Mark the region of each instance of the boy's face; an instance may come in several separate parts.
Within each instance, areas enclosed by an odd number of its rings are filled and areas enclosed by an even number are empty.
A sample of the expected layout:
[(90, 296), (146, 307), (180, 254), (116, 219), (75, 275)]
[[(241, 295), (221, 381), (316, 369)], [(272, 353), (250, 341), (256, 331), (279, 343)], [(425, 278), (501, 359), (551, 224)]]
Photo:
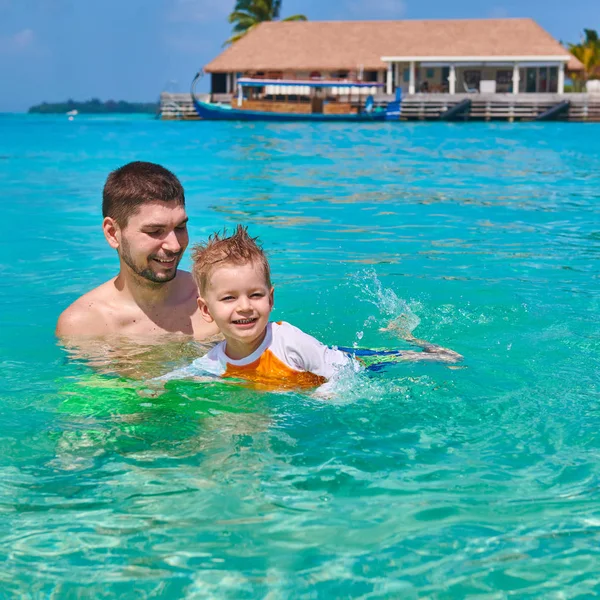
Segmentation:
[(242, 265), (225, 264), (216, 268), (209, 276), (207, 289), (198, 302), (202, 316), (208, 322), (215, 322), (227, 340), (226, 352), (230, 358), (237, 359), (250, 355), (263, 341), (273, 304), (273, 288), (268, 286), (262, 267), (253, 262)]

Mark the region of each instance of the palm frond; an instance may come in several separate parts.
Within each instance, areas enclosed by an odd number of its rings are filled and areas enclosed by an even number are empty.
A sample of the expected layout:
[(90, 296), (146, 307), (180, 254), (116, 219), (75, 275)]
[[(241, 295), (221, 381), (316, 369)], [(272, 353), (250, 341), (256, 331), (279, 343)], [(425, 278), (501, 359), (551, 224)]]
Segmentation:
[(584, 29), (584, 37), (585, 35), (584, 42), (586, 44), (596, 44), (600, 42), (599, 38), (598, 33), (596, 30), (590, 29)]
[(256, 16), (258, 21), (270, 21), (274, 20), (273, 4), (272, 0), (254, 0), (253, 7), (254, 5), (254, 13)]
[(232, 44), (240, 40), (256, 26), (257, 25), (253, 25), (246, 30), (239, 32), (238, 32), (233, 35), (227, 40), (225, 41), (223, 45), (224, 47)]
[(583, 65), (584, 69), (583, 78), (587, 80), (597, 75), (600, 70), (600, 44), (596, 43), (592, 43), (590, 44), (569, 44), (569, 50)]
[(234, 23), (243, 20), (254, 20), (254, 16), (248, 13), (241, 11), (235, 11), (230, 14), (228, 18), (229, 23)]
[(292, 15), (294, 16), (287, 17), (281, 20), (282, 22), (293, 21), (306, 21), (308, 20), (306, 16), (304, 15)]
[[(261, 22), (268, 21), (278, 20), (280, 16), (282, 4), (282, 0), (237, 0), (233, 10), (228, 17), (228, 21), (233, 25), (232, 30), (233, 35), (223, 44), (228, 45), (237, 41)], [(286, 21), (305, 21), (308, 19), (303, 15), (294, 15), (281, 20)]]

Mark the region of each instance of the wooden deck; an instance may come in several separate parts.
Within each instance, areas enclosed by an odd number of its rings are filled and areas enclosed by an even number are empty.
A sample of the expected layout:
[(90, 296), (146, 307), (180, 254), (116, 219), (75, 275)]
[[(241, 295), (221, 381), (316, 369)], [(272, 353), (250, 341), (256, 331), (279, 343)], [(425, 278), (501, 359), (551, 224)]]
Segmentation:
[(471, 108), (463, 120), (483, 120), (530, 121), (534, 119), (545, 111), (562, 102), (566, 101), (571, 102), (568, 111), (561, 120), (600, 122), (600, 95), (578, 93), (570, 94), (416, 94), (407, 96), (402, 100), (401, 120), (437, 120), (442, 113), (466, 99), (471, 100)]
[[(447, 110), (466, 99), (471, 101), (470, 111), (460, 120), (490, 121), (494, 120), (517, 121), (531, 121), (548, 109), (564, 101), (570, 101), (569, 109), (560, 120), (583, 122), (600, 122), (600, 95), (579, 93), (558, 94), (432, 94), (417, 94), (405, 96), (402, 101), (400, 121), (418, 121), (437, 120)], [(190, 94), (179, 94), (161, 93), (161, 119), (198, 120)], [(393, 97), (379, 96), (376, 100), (380, 103), (392, 101)], [(230, 103), (231, 95), (224, 96), (215, 100)], [(202, 95), (200, 99), (209, 100), (209, 95)]]
[[(164, 120), (199, 120), (199, 117), (193, 105), (191, 93), (174, 93), (162, 92), (160, 98), (160, 118)], [(199, 98), (207, 101), (211, 99), (209, 94), (201, 95), (200, 93)]]

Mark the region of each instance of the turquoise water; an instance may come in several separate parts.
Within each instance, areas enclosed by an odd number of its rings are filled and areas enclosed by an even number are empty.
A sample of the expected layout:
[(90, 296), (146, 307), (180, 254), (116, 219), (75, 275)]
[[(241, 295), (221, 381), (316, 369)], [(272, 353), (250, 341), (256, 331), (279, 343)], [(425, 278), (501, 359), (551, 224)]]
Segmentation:
[[(135, 118), (66, 118), (0, 115), (0, 178), (4, 215), (1, 262), (0, 523), (0, 597), (57, 598), (420, 598), (589, 597), (599, 592), (600, 508), (599, 274), (600, 126), (589, 124), (474, 124), (290, 125), (162, 122)], [(276, 294), (275, 318), (288, 320), (329, 344), (408, 348), (394, 331), (380, 331), (391, 323), (465, 355), (464, 369), (432, 364), (402, 364), (376, 375), (359, 377), (329, 401), (295, 393), (266, 394), (222, 383), (174, 382), (158, 399), (144, 396), (142, 379), (185, 363), (202, 349), (187, 340), (170, 340), (150, 348), (107, 339), (78, 355), (57, 345), (52, 332), (58, 313), (80, 294), (112, 276), (118, 262), (100, 233), (100, 192), (107, 173), (128, 160), (158, 161), (178, 173), (186, 188), (191, 240), (200, 240), (215, 229), (243, 222), (262, 239), (271, 257)]]

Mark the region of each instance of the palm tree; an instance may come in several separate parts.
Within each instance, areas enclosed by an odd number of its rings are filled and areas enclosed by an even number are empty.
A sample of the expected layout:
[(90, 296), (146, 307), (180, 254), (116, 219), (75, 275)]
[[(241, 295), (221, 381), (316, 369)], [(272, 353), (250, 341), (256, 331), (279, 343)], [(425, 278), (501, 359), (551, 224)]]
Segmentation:
[(600, 42), (598, 32), (592, 29), (584, 29), (584, 39), (578, 44), (569, 44), (569, 51), (584, 65), (584, 70), (582, 74), (573, 74), (572, 78), (578, 82), (578, 87), (582, 87), (584, 82), (600, 76)]
[[(232, 37), (227, 40), (224, 45), (228, 45), (237, 41), (261, 22), (279, 20), (281, 10), (282, 0), (237, 0), (233, 12), (230, 14), (228, 19), (230, 23), (234, 24)], [(285, 21), (305, 21), (308, 19), (303, 15), (294, 15), (280, 20)]]

